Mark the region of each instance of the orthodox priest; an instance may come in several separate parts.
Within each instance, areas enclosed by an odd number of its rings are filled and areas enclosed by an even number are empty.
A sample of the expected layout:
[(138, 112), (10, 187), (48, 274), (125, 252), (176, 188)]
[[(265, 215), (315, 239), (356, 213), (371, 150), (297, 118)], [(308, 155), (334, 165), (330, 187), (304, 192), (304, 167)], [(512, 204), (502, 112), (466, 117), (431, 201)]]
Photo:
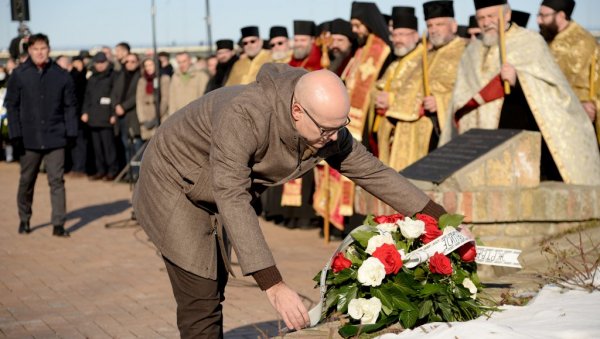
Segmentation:
[(228, 39), (216, 40), (216, 56), (218, 63), (216, 69), (216, 73), (208, 82), (205, 93), (207, 93), (213, 90), (223, 87), (227, 81), (234, 64), (239, 59), (234, 50), (234, 42)]
[(322, 55), (321, 50), (315, 43), (316, 31), (316, 25), (313, 21), (299, 20), (294, 20), (294, 38), (293, 55), (289, 63), (290, 66), (303, 68), (309, 71), (312, 71), (322, 69), (321, 60)]
[(537, 21), (540, 28), (540, 32), (549, 45), (551, 52), (583, 106), (590, 119), (596, 123), (596, 131), (599, 141), (600, 137), (597, 114), (600, 103), (600, 97), (597, 90), (600, 84), (598, 75), (600, 54), (598, 44), (594, 36), (571, 18), (576, 2), (572, 0), (544, 0), (540, 7)]
[(271, 56), (269, 51), (263, 49), (263, 41), (260, 37), (259, 32), (259, 28), (256, 26), (247, 26), (240, 29), (242, 37), (241, 42), (244, 53), (234, 65), (225, 86), (230, 86), (234, 85), (247, 84), (254, 81), (259, 70), (264, 64), (271, 61)]
[[(569, 184), (600, 185), (600, 157), (593, 128), (582, 106), (540, 35), (510, 23), (511, 15), (510, 7), (505, 0), (475, 0), (476, 17), (482, 32), (482, 39), (473, 41), (468, 45), (461, 60), (450, 109), (453, 119), (448, 119), (447, 128), (443, 131), (442, 142), (448, 141), (454, 132), (462, 133), (472, 128), (496, 129), (503, 128), (540, 131), (542, 136), (541, 165), (540, 172), (541, 180), (562, 180)], [(506, 61), (501, 66), (499, 47), (499, 19), (502, 12), (505, 24)], [(505, 94), (503, 80), (509, 84), (510, 94)]]
[(290, 46), (288, 32), (286, 27), (282, 26), (273, 26), (270, 28), (269, 41), (269, 46), (271, 53), (272, 61), (276, 63), (289, 63), (291, 59), (292, 53)]

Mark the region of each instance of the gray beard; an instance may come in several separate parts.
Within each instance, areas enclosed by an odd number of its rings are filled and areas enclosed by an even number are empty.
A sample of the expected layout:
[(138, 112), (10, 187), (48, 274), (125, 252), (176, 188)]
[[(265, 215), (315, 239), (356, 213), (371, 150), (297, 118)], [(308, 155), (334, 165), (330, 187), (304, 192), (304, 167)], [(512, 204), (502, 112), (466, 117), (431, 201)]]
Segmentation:
[(491, 47), (498, 44), (498, 36), (495, 34), (490, 34), (482, 33), (481, 38), (481, 40), (484, 46), (489, 47)]
[[(306, 49), (298, 49), (294, 48), (293, 53), (294, 58), (299, 60), (304, 59), (308, 56), (310, 52), (310, 48)], [(313, 46), (308, 46), (311, 47)]]
[(416, 44), (415, 44), (411, 47), (402, 47), (394, 48), (394, 54), (398, 57), (403, 57), (410, 53), (416, 46)]
[(278, 51), (276, 52), (272, 52), (272, 57), (274, 60), (278, 60), (285, 59), (287, 56), (287, 52), (285, 51)]

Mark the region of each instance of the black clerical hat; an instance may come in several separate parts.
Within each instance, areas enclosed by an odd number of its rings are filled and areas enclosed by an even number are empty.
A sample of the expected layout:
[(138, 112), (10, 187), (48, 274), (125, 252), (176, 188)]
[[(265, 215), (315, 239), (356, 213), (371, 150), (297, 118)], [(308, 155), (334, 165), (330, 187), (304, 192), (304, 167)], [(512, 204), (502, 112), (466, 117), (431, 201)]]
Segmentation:
[(451, 1), (430, 1), (423, 4), (424, 13), (425, 21), (433, 18), (442, 17), (454, 17), (453, 2)]
[(216, 43), (216, 50), (225, 49), (233, 50), (234, 48), (234, 44), (233, 40), (225, 39), (221, 40), (217, 40)]
[(332, 20), (330, 23), (330, 33), (332, 34), (336, 34), (343, 35), (347, 37), (351, 40), (355, 38), (355, 34), (352, 32), (352, 28), (351, 24), (348, 21), (339, 18)]
[(475, 16), (474, 15), (470, 15), (472, 16), (469, 16), (469, 21), (468, 28), (479, 28), (478, 23)]
[(558, 12), (563, 10), (569, 19), (575, 7), (575, 1), (573, 0), (544, 0), (541, 5), (549, 7), (553, 9)]
[(415, 16), (415, 9), (414, 7), (404, 6), (396, 6), (392, 8), (392, 17), (403, 15), (411, 16)]
[(244, 38), (254, 36), (259, 37), (259, 28), (256, 26), (247, 26), (242, 28), (241, 27), (241, 32), (242, 38)]
[(389, 37), (389, 30), (388, 25), (376, 4), (372, 2), (363, 2), (353, 1), (351, 9), (351, 19), (357, 19), (369, 29), (374, 34), (387, 43), (390, 44)]
[(507, 0), (474, 0), (475, 8), (477, 10), (488, 7), (494, 6), (507, 4)]
[(318, 35), (319, 35), (325, 32), (330, 32), (331, 28), (331, 22), (329, 21), (325, 21), (318, 25), (316, 30)]
[(522, 27), (527, 27), (528, 21), (530, 17), (530, 14), (526, 12), (516, 10), (512, 10), (511, 19), (511, 21)]
[(289, 37), (288, 35), (287, 28), (283, 26), (272, 26), (270, 29), (269, 39), (271, 40), (272, 39), (276, 37), (283, 37), (287, 38)]
[(408, 7), (398, 6), (392, 8), (392, 13), (393, 27), (394, 29), (399, 28), (408, 28), (418, 30), (418, 21), (415, 15), (415, 7)]
[(294, 35), (303, 35), (316, 36), (316, 25), (313, 21), (299, 20), (295, 20), (294, 23)]

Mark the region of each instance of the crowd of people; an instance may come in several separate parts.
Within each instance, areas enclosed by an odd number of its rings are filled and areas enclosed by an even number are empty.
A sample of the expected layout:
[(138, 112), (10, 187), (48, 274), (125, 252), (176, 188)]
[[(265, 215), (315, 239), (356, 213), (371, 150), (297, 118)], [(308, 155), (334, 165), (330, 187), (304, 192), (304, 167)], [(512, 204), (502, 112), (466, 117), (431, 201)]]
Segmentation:
[[(128, 43), (122, 42), (111, 48), (106, 46), (92, 56), (86, 51), (75, 57), (59, 56), (38, 61), (32, 58), (32, 41), (50, 44), (43, 34), (31, 34), (26, 26), (19, 26), (19, 35), (10, 45), (11, 58), (6, 65), (0, 65), (0, 85), (7, 113), (2, 125), (6, 161), (27, 159), (27, 151), (48, 149), (44, 142), (28, 143), (25, 130), (32, 129), (30, 138), (41, 140), (45, 133), (62, 133), (65, 141), (51, 147), (65, 148), (64, 171), (73, 177), (88, 177), (92, 180), (113, 180), (166, 120), (189, 103), (218, 88), (253, 83), (262, 65), (269, 63), (283, 63), (310, 71), (328, 69), (344, 80), (350, 98), (349, 131), (386, 165), (401, 171), (457, 135), (473, 128), (506, 128), (538, 131), (542, 133), (541, 180), (557, 180), (578, 184), (596, 184), (600, 166), (598, 151), (599, 47), (594, 37), (571, 18), (575, 5), (574, 0), (543, 0), (536, 17), (540, 33), (525, 29), (530, 14), (512, 10), (506, 0), (475, 0), (475, 12), (468, 26), (457, 25), (452, 1), (429, 1), (423, 7), (427, 30), (420, 33), (414, 7), (393, 7), (390, 15), (383, 14), (374, 2), (353, 2), (350, 16), (318, 24), (308, 20), (295, 20), (293, 35), (283, 26), (272, 26), (267, 40), (262, 38), (257, 26), (242, 27), (240, 40), (217, 40), (215, 54), (205, 58), (182, 52), (172, 56), (162, 51), (157, 57), (132, 53)], [(263, 195), (261, 212), (267, 219), (290, 228), (319, 227), (326, 212), (335, 228), (334, 235), (342, 236), (348, 224), (361, 217), (354, 214), (354, 184), (324, 164), (300, 178), (270, 189)], [(51, 90), (20, 79), (18, 70), (29, 67), (41, 71), (52, 63), (69, 75), (61, 109), (67, 108), (77, 119), (73, 130), (63, 128), (57, 132), (44, 109), (36, 107), (31, 120), (23, 119), (24, 102), (21, 93), (29, 85), (35, 93)], [(31, 183), (23, 183), (24, 196), (32, 195)], [(26, 230), (28, 214), (23, 212), (21, 220)], [(48, 175), (51, 160), (43, 158)], [(57, 217), (52, 223), (59, 227), (63, 222)], [(136, 180), (134, 171), (124, 179)]]

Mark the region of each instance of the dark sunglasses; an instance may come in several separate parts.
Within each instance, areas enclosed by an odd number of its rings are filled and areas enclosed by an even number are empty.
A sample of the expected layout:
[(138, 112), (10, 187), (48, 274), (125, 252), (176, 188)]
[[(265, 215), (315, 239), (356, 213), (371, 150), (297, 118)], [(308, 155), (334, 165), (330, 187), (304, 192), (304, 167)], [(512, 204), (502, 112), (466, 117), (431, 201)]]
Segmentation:
[(272, 47), (284, 45), (286, 43), (283, 41), (277, 41), (279, 42), (271, 43), (268, 45), (271, 47), (272, 49)]

